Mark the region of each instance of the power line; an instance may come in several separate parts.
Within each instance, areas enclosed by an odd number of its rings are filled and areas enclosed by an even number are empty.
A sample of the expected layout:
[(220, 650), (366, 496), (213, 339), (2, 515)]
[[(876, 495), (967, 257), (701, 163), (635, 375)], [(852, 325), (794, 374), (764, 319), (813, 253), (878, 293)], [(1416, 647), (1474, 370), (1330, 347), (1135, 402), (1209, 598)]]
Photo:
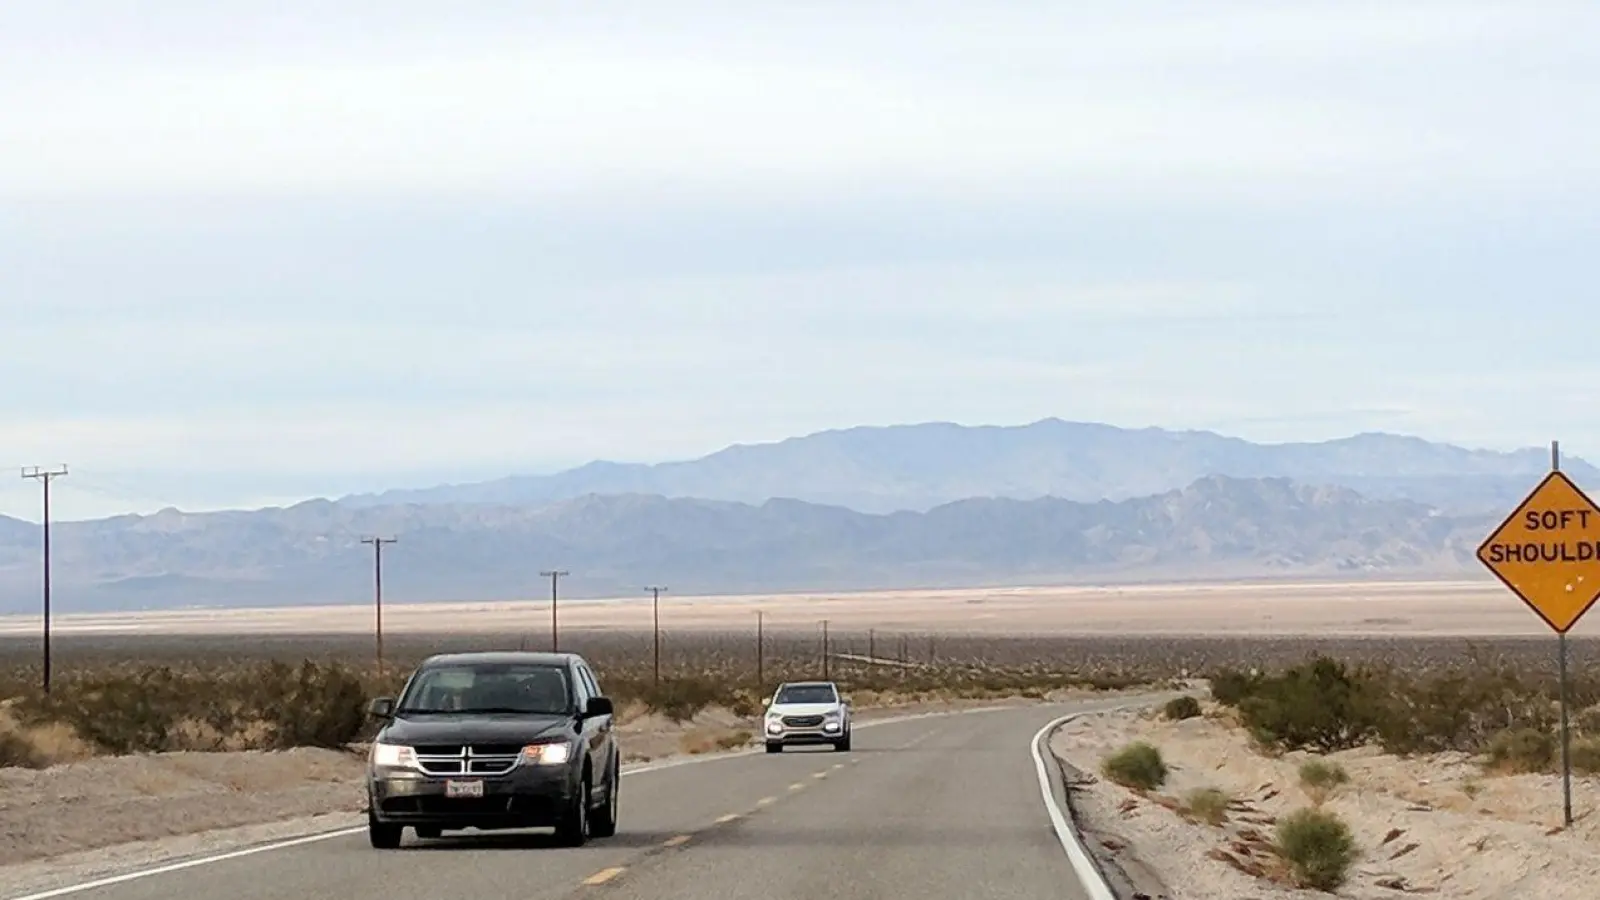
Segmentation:
[(382, 603), (382, 545), (397, 543), (397, 539), (373, 536), (361, 538), (361, 543), (372, 545), (374, 553), (374, 590), (376, 657), (379, 679), (383, 678), (384, 671)]
[(558, 584), (559, 578), (569, 575), (569, 572), (562, 570), (548, 570), (540, 572), (541, 576), (551, 578), (551, 652), (558, 652)]
[(646, 586), (645, 589), (653, 594), (653, 630), (654, 652), (654, 683), (659, 686), (660, 680), (660, 652), (661, 648), (660, 637), (659, 596), (662, 591), (667, 590), (664, 586)]
[(42, 684), (44, 692), (48, 694), (51, 688), (51, 561), (50, 528), (50, 486), (53, 480), (68, 475), (67, 465), (63, 464), (57, 470), (47, 470), (37, 466), (22, 468), (21, 478), (41, 481), (43, 496), (43, 576)]

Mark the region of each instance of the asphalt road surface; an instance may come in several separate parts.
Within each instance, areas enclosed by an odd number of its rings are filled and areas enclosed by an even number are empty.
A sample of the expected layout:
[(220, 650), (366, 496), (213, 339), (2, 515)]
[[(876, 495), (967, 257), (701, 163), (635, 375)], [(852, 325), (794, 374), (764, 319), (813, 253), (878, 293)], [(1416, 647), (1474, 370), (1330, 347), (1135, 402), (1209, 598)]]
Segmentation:
[(433, 841), (419, 841), (407, 830), (404, 845), (394, 852), (370, 849), (364, 831), (62, 894), (78, 900), (299, 900), (312, 896), (345, 900), (553, 900), (578, 897), (611, 900), (805, 900), (968, 900), (974, 898), (1093, 900), (1080, 886), (1043, 797), (1030, 744), (1041, 727), (1064, 714), (1128, 703), (1127, 698), (930, 717), (857, 729), (851, 753), (805, 747), (635, 772), (622, 779), (620, 830), (613, 838), (594, 840), (582, 848), (556, 848), (542, 832), (454, 833)]

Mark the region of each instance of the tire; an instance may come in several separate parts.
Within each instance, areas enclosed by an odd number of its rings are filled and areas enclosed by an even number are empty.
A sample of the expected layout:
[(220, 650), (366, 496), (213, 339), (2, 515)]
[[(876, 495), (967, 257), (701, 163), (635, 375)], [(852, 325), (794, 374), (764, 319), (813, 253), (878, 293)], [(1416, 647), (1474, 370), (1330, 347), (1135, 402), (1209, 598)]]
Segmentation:
[(836, 752), (849, 752), (851, 748), (851, 738), (848, 733), (840, 740), (834, 743), (834, 748)]
[(416, 826), (414, 829), (416, 836), (420, 839), (438, 839), (442, 834), (442, 829), (437, 826)]
[(380, 822), (369, 812), (368, 830), (370, 846), (377, 849), (397, 849), (401, 843), (403, 826)]
[(589, 835), (595, 838), (609, 838), (616, 834), (618, 825), (620, 776), (615, 762), (608, 780), (607, 797), (603, 809), (591, 818), (589, 824)]
[(767, 742), (765, 746), (767, 753), (781, 753), (783, 750), (783, 746), (781, 743), (771, 742)]
[(590, 834), (590, 821), (589, 817), (591, 798), (590, 778), (586, 775), (582, 780), (555, 832), (556, 839), (559, 844), (566, 847), (581, 847), (586, 843)]

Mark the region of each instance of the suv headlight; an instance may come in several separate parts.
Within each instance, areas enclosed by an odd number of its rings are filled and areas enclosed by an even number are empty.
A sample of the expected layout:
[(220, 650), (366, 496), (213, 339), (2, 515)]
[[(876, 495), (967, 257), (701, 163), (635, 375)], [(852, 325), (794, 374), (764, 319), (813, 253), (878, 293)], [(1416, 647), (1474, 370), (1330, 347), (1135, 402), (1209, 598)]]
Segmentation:
[(567, 763), (571, 757), (571, 744), (563, 741), (527, 745), (523, 748), (522, 759), (526, 762), (537, 765), (558, 765)]
[(379, 769), (392, 768), (415, 769), (419, 768), (414, 749), (408, 746), (374, 742), (371, 746), (369, 760), (372, 767)]

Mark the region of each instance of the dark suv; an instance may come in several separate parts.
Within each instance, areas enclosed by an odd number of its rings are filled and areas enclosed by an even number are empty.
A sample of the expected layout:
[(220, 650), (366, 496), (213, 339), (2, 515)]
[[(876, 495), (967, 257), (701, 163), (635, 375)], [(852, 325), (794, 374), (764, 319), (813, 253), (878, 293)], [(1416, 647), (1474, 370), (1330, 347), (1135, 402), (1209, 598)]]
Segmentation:
[(613, 730), (613, 704), (602, 693), (590, 666), (578, 654), (484, 652), (440, 655), (425, 660), (409, 678), (398, 701), (387, 697), (373, 700), (368, 711), (385, 722), (373, 741), (368, 767), (369, 835), (373, 848), (398, 848), (404, 827), (411, 826), (419, 838), (437, 838), (445, 829), (493, 829), (553, 827), (562, 844), (579, 847), (590, 837), (611, 837), (617, 829), (620, 754)]

